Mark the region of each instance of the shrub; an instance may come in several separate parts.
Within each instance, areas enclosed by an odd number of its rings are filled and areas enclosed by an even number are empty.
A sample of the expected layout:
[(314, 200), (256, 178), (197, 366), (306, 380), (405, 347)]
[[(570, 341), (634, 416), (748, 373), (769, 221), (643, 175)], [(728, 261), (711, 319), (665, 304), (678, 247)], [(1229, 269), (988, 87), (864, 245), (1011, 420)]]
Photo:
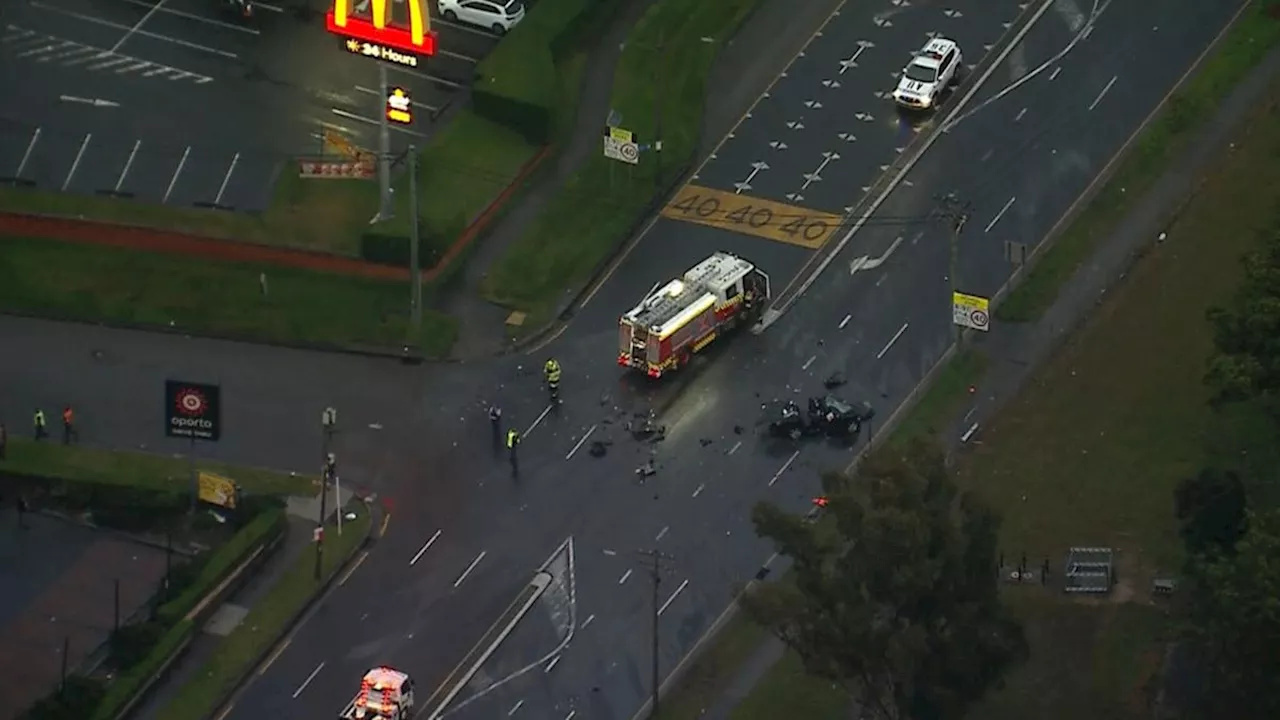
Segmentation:
[(99, 680), (77, 675), (70, 675), (66, 680), (60, 692), (56, 690), (31, 706), (23, 716), (25, 720), (84, 720), (90, 716), (99, 705), (105, 695), (105, 685)]

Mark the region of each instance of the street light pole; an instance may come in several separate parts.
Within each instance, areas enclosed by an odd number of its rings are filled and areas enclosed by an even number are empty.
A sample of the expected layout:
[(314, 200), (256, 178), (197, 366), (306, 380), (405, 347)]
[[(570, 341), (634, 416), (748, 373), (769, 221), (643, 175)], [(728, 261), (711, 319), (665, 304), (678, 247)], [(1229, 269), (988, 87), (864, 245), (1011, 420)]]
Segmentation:
[[(959, 244), (961, 235), (971, 213), (971, 206), (967, 203), (961, 204), (953, 192), (942, 198), (943, 206), (942, 215), (951, 221), (951, 233), (949, 241), (949, 270), (950, 292), (948, 312), (954, 316), (955, 296), (960, 290), (958, 274), (959, 270)], [(961, 327), (953, 318), (951, 323), (952, 337), (953, 343), (958, 345), (961, 339)]]
[(416, 178), (417, 164), (416, 149), (414, 145), (410, 145), (407, 152), (409, 177), (410, 231), (411, 309), (410, 334), (410, 345), (416, 345), (421, 319), (422, 290), (419, 245), (419, 224), (417, 182)]
[(332, 435), (336, 429), (337, 419), (336, 409), (328, 406), (322, 413), (322, 471), (320, 497), (320, 507), (315, 536), (316, 552), (315, 557), (314, 578), (318, 583), (322, 576), (323, 552), (323, 532), (327, 511), (328, 483), (335, 470), (336, 464), (334, 455), (330, 450)]
[(383, 62), (378, 62), (380, 91), (378, 112), (379, 122), (379, 145), (377, 159), (377, 164), (379, 187), (379, 209), (374, 221), (387, 221), (394, 215), (391, 184), (391, 168), (392, 160), (390, 138), (390, 128), (385, 105), (390, 92), (387, 65)]

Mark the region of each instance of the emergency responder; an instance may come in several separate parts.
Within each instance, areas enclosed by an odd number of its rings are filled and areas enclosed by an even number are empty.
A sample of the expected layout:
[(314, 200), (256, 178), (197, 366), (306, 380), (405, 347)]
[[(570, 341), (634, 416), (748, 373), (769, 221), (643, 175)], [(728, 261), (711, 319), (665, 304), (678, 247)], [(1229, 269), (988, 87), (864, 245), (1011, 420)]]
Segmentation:
[(553, 401), (558, 401), (558, 390), (561, 374), (561, 369), (559, 363), (553, 358), (547, 360), (544, 366), (544, 375), (551, 397)]
[(517, 449), (521, 440), (520, 434), (514, 429), (508, 429), (506, 436), (506, 444), (509, 451), (509, 460), (511, 465), (513, 477), (518, 475), (518, 464)]
[(34, 436), (37, 441), (44, 439), (47, 435), (45, 417), (42, 410), (37, 409), (34, 414), (33, 420), (34, 432)]
[(492, 443), (496, 451), (500, 447), (501, 427), (501, 409), (496, 404), (490, 406), (488, 410), (488, 414), (491, 425), (492, 433)]
[(63, 430), (63, 445), (70, 444), (76, 435), (74, 424), (74, 412), (71, 406), (67, 404), (62, 412)]

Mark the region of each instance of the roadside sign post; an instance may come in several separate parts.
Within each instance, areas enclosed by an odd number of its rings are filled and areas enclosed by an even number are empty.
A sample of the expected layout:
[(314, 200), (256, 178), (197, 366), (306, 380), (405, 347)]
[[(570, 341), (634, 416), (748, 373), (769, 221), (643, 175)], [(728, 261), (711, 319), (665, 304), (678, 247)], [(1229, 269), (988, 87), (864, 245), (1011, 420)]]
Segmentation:
[(412, 143), (408, 149), (408, 164), (410, 196), (410, 233), (411, 311), (411, 320), (408, 339), (414, 346), (417, 342), (417, 333), (420, 327), (421, 317), (421, 278), (419, 244), (419, 214), (416, 175), (417, 166), (416, 149)]
[[(314, 572), (314, 578), (318, 583), (322, 576), (323, 540), (323, 531), (327, 510), (328, 482), (330, 478), (337, 476), (335, 458), (330, 449), (333, 433), (336, 429), (337, 413), (333, 407), (326, 407), (322, 413), (322, 431), (323, 435), (322, 454), (322, 466), (319, 515), (315, 532), (316, 542), (316, 550)], [(341, 508), (337, 507), (338, 512), (341, 513)]]
[(191, 496), (190, 509), (193, 515), (197, 507), (199, 492), (199, 480), (195, 459), (196, 440), (216, 442), (220, 439), (221, 429), (220, 402), (220, 386), (215, 384), (198, 383), (166, 379), (164, 396), (165, 412), (165, 436), (189, 439), (188, 467)]
[(953, 327), (958, 328), (968, 328), (982, 332), (987, 332), (990, 328), (990, 300), (984, 297), (957, 292), (953, 292), (952, 305)]
[[(392, 192), (390, 179), (392, 158), (391, 154), (389, 121), (385, 110), (379, 113), (380, 120), (379, 125), (378, 173), (379, 187), (379, 210), (373, 222), (389, 220), (393, 215)], [(379, 63), (379, 72), (380, 98), (387, 99), (389, 92), (388, 72), (386, 63)]]

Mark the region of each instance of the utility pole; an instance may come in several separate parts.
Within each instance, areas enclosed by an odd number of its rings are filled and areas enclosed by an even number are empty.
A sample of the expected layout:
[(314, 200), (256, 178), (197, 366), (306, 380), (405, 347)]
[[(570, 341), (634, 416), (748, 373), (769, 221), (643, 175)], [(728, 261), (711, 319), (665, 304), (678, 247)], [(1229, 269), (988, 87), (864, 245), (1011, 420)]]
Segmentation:
[(419, 249), (419, 227), (418, 200), (416, 176), (417, 164), (415, 145), (408, 146), (408, 156), (410, 220), (410, 233), (411, 315), (409, 344), (416, 346), (416, 342), (421, 320), (421, 275)]
[(660, 588), (664, 562), (673, 561), (673, 557), (656, 549), (638, 551), (642, 558), (642, 562), (652, 581), (651, 671), (651, 703), (650, 718), (657, 718), (659, 713), (659, 695), (661, 681), (659, 667), (659, 617), (661, 609), (660, 600)]
[(379, 135), (379, 146), (377, 155), (379, 190), (379, 209), (374, 218), (374, 222), (389, 220), (394, 214), (391, 183), (391, 171), (392, 157), (390, 143), (390, 128), (385, 105), (390, 92), (387, 65), (383, 62), (378, 62), (380, 95), (378, 99)]
[(970, 203), (961, 203), (954, 193), (949, 193), (940, 199), (942, 205), (941, 216), (951, 223), (949, 271), (949, 276), (951, 295), (948, 299), (948, 314), (953, 316), (951, 324), (953, 344), (959, 344), (961, 337), (961, 326), (954, 321), (954, 299), (955, 293), (960, 292), (959, 277), (959, 245), (962, 232), (972, 212), (972, 207)]
[(319, 582), (322, 576), (323, 550), (323, 532), (327, 511), (327, 505), (328, 485), (330, 478), (336, 471), (336, 458), (330, 450), (333, 433), (336, 429), (337, 417), (336, 409), (327, 406), (322, 413), (322, 471), (320, 496), (320, 506), (315, 537), (316, 549), (314, 571), (314, 579)]
[[(663, 82), (664, 78), (660, 75), (658, 79), (655, 101), (655, 126), (653, 144), (653, 149), (655, 161), (654, 185), (656, 189), (662, 186), (662, 149), (664, 96)], [(665, 43), (665, 33), (659, 33), (654, 67), (659, 68), (665, 67), (662, 61)]]

